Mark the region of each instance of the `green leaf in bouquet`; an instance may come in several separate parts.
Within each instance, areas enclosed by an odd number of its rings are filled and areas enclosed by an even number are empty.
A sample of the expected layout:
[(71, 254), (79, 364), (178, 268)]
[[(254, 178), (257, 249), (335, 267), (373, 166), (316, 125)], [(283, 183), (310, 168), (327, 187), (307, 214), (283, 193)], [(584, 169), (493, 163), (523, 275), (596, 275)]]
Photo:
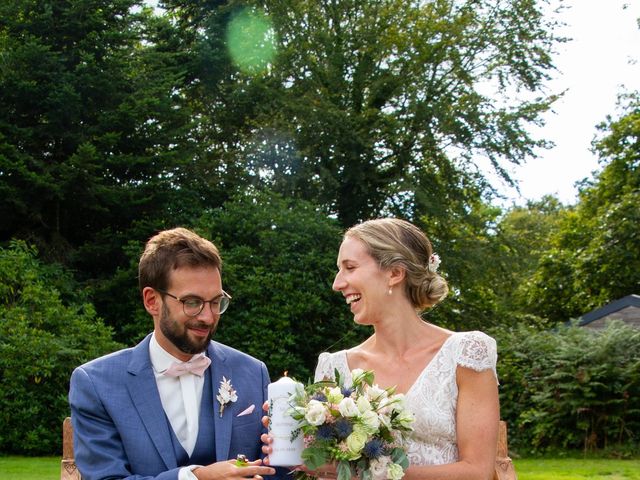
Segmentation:
[(393, 435), (389, 429), (383, 426), (382, 425), (379, 429), (378, 436), (382, 439), (388, 443), (393, 443), (394, 439)]
[(394, 463), (398, 464), (405, 470), (409, 467), (409, 462), (405, 451), (401, 448), (396, 447), (392, 450), (391, 454), (391, 458)]
[(325, 448), (319, 447), (315, 447), (311, 446), (304, 449), (301, 455), (303, 461), (306, 467), (312, 470), (316, 470), (321, 466), (328, 462), (328, 456)]
[[(336, 386), (335, 382), (331, 380), (321, 380), (317, 382), (311, 383), (305, 387), (304, 391), (305, 391), (308, 397), (311, 397), (318, 392), (321, 392), (324, 388), (329, 387), (331, 388)], [(304, 396), (297, 395), (299, 399), (304, 399)]]
[(342, 461), (338, 462), (337, 471), (337, 480), (351, 480), (352, 475), (351, 474), (351, 469), (348, 461)]
[(360, 480), (372, 480), (372, 475), (370, 469), (364, 469), (360, 471)]
[(355, 468), (358, 475), (359, 480), (372, 480), (371, 472), (369, 467), (370, 461), (367, 457), (361, 457), (355, 464)]
[(365, 383), (370, 386), (372, 386), (374, 381), (374, 372), (369, 370), (364, 372), (363, 381), (363, 383)]

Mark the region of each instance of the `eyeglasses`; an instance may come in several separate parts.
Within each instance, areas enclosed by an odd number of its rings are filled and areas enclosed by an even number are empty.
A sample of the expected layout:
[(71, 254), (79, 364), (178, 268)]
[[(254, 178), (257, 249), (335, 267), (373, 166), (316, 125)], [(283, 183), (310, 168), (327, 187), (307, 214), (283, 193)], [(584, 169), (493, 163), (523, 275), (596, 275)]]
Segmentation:
[(212, 299), (207, 301), (195, 296), (189, 296), (182, 298), (180, 298), (166, 291), (155, 289), (161, 293), (167, 295), (181, 302), (183, 306), (183, 311), (187, 316), (194, 317), (198, 316), (203, 310), (206, 303), (209, 303), (212, 314), (219, 315), (225, 312), (230, 304), (231, 296), (222, 290), (222, 294)]

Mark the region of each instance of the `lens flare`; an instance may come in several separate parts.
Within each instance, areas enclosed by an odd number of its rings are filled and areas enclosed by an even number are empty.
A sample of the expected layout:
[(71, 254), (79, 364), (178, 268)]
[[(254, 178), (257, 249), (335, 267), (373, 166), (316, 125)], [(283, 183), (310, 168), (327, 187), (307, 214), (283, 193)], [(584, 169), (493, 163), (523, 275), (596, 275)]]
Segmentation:
[(253, 75), (265, 72), (275, 57), (276, 49), (275, 31), (269, 18), (260, 10), (247, 8), (235, 15), (231, 20), (228, 26), (226, 36), (228, 49), (233, 62), (242, 72)]

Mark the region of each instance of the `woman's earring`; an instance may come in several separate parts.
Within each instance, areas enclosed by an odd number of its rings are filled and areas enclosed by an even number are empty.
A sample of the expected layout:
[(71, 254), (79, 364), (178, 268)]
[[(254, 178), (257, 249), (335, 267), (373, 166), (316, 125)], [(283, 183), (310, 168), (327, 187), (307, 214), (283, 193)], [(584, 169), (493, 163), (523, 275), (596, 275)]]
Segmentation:
[(388, 295), (391, 296), (393, 292), (392, 293), (392, 288), (390, 287), (388, 291)]

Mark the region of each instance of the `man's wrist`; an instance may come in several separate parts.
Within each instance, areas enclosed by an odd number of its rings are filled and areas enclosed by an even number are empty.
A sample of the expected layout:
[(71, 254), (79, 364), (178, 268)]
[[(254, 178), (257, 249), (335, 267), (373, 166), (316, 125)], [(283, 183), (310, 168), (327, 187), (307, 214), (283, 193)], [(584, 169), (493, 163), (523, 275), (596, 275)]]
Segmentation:
[(194, 469), (201, 467), (201, 465), (193, 465), (185, 467), (184, 467), (179, 470), (178, 480), (198, 480), (196, 476), (193, 472)]

